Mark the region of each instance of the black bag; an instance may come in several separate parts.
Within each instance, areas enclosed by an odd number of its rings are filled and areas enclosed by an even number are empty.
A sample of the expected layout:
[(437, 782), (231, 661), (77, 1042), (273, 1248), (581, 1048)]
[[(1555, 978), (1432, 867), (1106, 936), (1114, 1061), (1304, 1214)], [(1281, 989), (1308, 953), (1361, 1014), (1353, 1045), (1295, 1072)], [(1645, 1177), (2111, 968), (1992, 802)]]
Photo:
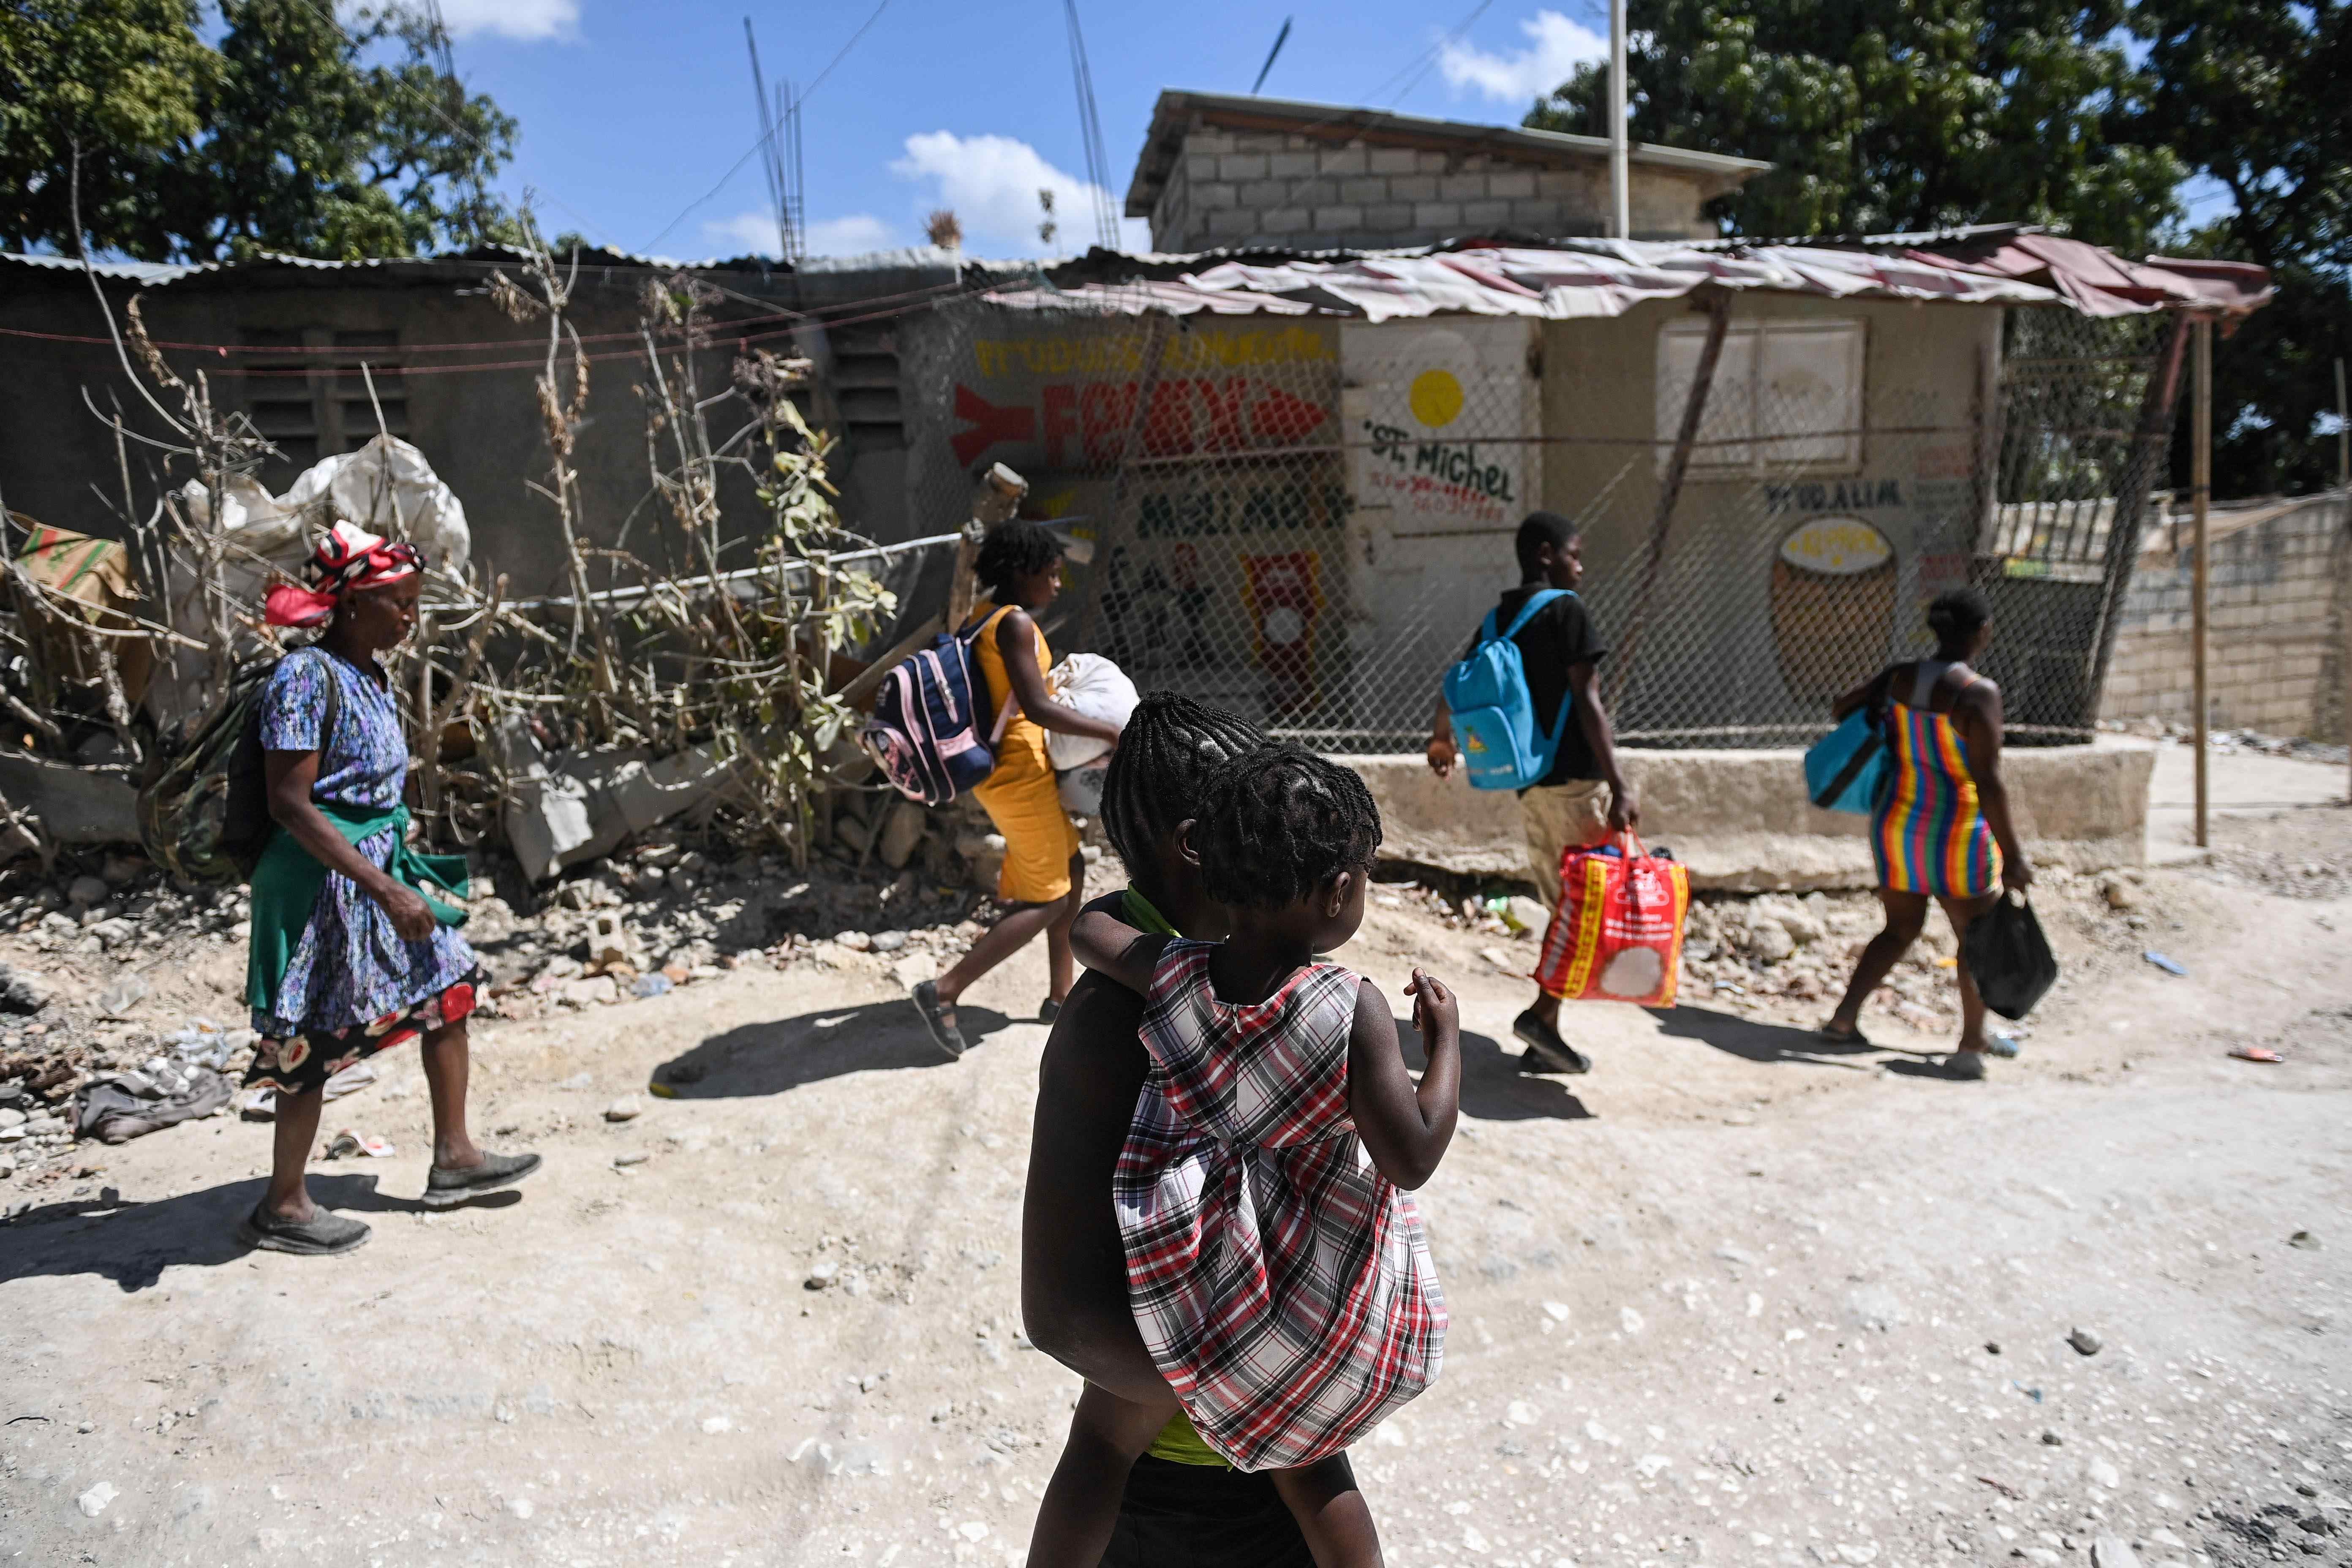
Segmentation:
[[(275, 828), (266, 795), (265, 754), (260, 737), (261, 697), (279, 659), (265, 658), (247, 662), (234, 672), (226, 697), (193, 738), (168, 752), (168, 760), (138, 796), (137, 816), (142, 844), (150, 859), (189, 883), (232, 888), (247, 882)], [(340, 718), (340, 692), (331, 672), (326, 684), (321, 750), (335, 731)]]
[(2013, 900), (2005, 891), (1991, 909), (1970, 922), (1962, 944), (1965, 963), (1987, 1006), (2005, 1018), (2021, 1021), (2058, 978), (2059, 967), (2029, 901), (2021, 895)]

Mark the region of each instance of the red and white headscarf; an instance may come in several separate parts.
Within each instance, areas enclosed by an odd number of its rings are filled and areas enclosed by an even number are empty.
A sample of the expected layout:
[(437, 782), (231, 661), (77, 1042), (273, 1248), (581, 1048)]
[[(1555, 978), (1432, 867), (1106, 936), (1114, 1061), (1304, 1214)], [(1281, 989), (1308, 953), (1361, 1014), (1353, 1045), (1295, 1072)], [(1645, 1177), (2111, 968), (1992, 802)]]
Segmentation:
[(413, 544), (386, 541), (347, 521), (338, 521), (318, 547), (309, 565), (311, 587), (285, 584), (270, 589), (265, 600), (265, 621), (275, 626), (306, 628), (326, 625), (345, 593), (384, 586), (422, 571), (422, 556)]

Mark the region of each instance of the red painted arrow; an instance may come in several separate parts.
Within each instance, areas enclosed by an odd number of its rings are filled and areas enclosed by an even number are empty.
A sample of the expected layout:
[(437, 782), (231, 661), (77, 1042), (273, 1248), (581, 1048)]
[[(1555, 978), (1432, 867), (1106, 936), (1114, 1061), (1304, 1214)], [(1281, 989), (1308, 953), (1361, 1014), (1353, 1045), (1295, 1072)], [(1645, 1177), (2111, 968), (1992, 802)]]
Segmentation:
[(960, 465), (968, 468), (983, 450), (999, 441), (1016, 442), (1034, 439), (1034, 411), (1028, 407), (1007, 407), (991, 404), (962, 384), (956, 385), (952, 409), (956, 417), (974, 426), (953, 436), (951, 446)]
[(1250, 411), (1252, 430), (1259, 439), (1281, 445), (1299, 441), (1328, 417), (1327, 409), (1277, 388), (1267, 388), (1254, 403)]

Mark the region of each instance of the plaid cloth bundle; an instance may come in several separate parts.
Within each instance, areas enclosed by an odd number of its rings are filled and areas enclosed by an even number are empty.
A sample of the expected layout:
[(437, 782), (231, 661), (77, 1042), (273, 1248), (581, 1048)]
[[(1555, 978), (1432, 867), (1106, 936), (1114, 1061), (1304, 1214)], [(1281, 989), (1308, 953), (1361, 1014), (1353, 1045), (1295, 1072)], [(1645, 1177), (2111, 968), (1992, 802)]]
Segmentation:
[(1299, 1467), (1339, 1451), (1436, 1379), (1447, 1313), (1415, 1204), (1383, 1177), (1362, 1147), (1348, 1111), (1348, 1045), (1361, 977), (1335, 964), (1307, 964), (1262, 1003), (1230, 1006), (1213, 997), (1207, 967), (1213, 943), (1171, 942), (1157, 970), (1141, 1036), (1153, 1061), (1115, 1176), (1115, 1200), (1128, 1261), (1130, 1300), (1143, 1340), (1203, 1439), (1241, 1470)]

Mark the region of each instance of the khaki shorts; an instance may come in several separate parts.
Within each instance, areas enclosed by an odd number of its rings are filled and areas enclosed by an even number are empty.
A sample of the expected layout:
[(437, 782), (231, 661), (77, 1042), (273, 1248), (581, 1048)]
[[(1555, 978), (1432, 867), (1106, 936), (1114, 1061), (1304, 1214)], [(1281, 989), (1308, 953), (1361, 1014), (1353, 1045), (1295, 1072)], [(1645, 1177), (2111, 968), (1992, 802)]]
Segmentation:
[(1609, 786), (1600, 781), (1576, 781), (1563, 785), (1531, 787), (1518, 797), (1521, 822), (1539, 896), (1548, 908), (1558, 908), (1561, 858), (1568, 850), (1596, 846), (1608, 838)]

